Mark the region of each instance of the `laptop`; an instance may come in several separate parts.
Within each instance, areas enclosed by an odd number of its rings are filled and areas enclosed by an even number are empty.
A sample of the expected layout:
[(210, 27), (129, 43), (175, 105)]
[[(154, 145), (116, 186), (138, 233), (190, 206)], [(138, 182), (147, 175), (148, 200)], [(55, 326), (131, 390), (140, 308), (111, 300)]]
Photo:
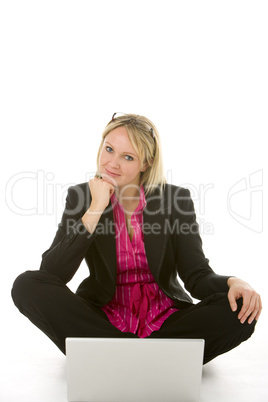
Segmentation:
[(203, 363), (204, 339), (186, 339), (112, 338), (66, 338), (66, 364), (67, 386), (67, 397), (69, 402), (164, 402), (199, 402)]

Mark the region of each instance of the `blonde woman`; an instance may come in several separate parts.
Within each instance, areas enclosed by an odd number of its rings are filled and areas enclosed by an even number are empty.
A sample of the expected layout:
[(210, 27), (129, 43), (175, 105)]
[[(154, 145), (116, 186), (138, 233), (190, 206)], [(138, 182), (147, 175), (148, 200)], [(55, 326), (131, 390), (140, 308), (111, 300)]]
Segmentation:
[[(233, 276), (224, 276), (216, 274), (209, 265), (209, 261), (204, 255), (193, 203), (188, 189), (168, 184), (164, 175), (160, 140), (158, 130), (148, 118), (133, 114), (114, 114), (103, 133), (97, 157), (97, 175), (87, 183), (78, 184), (69, 188), (64, 212), (51, 246), (43, 253), (40, 269), (23, 273), (15, 280), (12, 291), (13, 300), (18, 309), (39, 328), (65, 353), (65, 337), (102, 337), (201, 338), (205, 340), (204, 364), (221, 354), (230, 350), (249, 338), (253, 332), (262, 309), (260, 296), (246, 282)], [(84, 258), (88, 266), (89, 274), (74, 294), (66, 285), (73, 277)], [(177, 280), (178, 274), (189, 293), (201, 302), (195, 304)]]

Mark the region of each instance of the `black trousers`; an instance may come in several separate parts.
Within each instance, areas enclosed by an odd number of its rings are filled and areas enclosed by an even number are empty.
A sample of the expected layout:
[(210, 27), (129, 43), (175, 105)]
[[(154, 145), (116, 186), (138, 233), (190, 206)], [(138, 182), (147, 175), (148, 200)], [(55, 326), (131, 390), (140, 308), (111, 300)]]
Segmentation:
[[(16, 278), (12, 290), (12, 297), (16, 306), (26, 317), (49, 337), (65, 355), (65, 337), (97, 337), (120, 338), (137, 338), (137, 335), (129, 332), (122, 332), (112, 325), (105, 314), (101, 309), (94, 306), (87, 300), (81, 298), (74, 293), (56, 276), (45, 271), (39, 270), (35, 271), (27, 271)], [(256, 322), (241, 324), (237, 317), (242, 305), (242, 299), (237, 300), (239, 307), (236, 312), (232, 312), (226, 293), (217, 293), (194, 305), (174, 313), (166, 320), (158, 331), (154, 331), (149, 338), (200, 338), (205, 340), (204, 364), (216, 357), (232, 349), (250, 337), (254, 331)]]

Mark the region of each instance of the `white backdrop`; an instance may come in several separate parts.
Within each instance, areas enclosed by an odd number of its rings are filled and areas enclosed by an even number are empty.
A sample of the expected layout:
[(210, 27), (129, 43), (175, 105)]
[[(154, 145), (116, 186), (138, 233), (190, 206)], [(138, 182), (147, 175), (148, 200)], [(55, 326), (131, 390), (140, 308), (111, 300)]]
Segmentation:
[[(134, 1), (54, 1), (2, 1), (0, 6), (1, 102), (1, 185), (2, 235), (1, 316), (5, 323), (1, 336), (3, 340), (14, 347), (20, 334), (19, 343), (50, 342), (16, 310), (10, 296), (12, 284), (17, 275), (29, 269), (39, 269), (42, 253), (51, 245), (63, 212), (68, 186), (86, 181), (96, 167), (96, 155), (102, 131), (114, 112), (136, 113), (147, 116), (158, 128), (162, 140), (165, 170), (168, 182), (189, 188), (194, 200), (205, 254), (216, 273), (236, 276), (248, 281), (262, 295), (265, 306), (267, 283), (267, 224), (264, 211), (266, 201), (267, 147), (264, 140), (267, 134), (268, 52), (267, 1)], [(74, 290), (88, 272), (84, 261), (69, 287)], [(258, 330), (264, 337), (265, 315), (263, 311)]]

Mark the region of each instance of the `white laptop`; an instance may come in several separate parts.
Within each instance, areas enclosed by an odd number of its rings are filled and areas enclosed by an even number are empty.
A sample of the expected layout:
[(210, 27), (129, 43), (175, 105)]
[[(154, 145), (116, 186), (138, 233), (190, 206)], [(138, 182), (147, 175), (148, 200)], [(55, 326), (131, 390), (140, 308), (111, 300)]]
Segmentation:
[(67, 392), (68, 401), (77, 402), (174, 402), (199, 402), (203, 363), (204, 339), (186, 339), (114, 338), (66, 338), (66, 358)]

